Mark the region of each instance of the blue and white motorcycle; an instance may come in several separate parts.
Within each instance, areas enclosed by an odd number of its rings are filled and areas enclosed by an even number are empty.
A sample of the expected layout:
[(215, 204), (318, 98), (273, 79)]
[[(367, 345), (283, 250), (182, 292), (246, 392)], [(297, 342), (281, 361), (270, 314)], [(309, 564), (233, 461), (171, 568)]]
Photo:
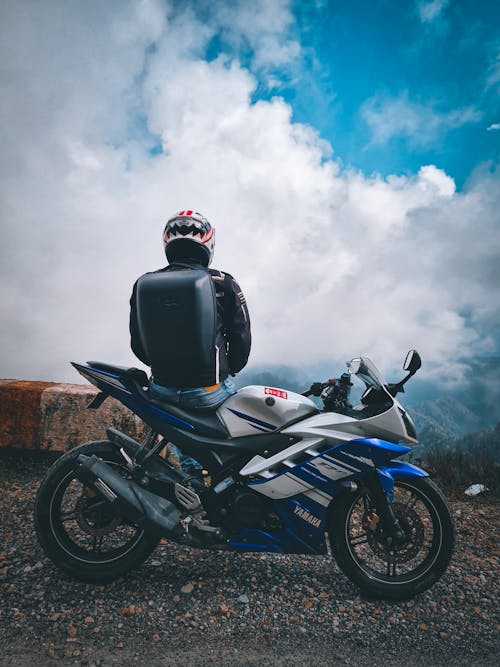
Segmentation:
[[(454, 532), (450, 512), (442, 493), (423, 470), (395, 459), (408, 453), (418, 440), (412, 420), (395, 397), (421, 365), (419, 354), (411, 350), (403, 367), (408, 374), (401, 382), (388, 385), (368, 358), (353, 359), (340, 379), (315, 384), (303, 395), (272, 387), (248, 386), (238, 391), (215, 410), (186, 410), (153, 400), (147, 391), (148, 379), (144, 371), (94, 362), (72, 365), (101, 391), (88, 407), (97, 408), (109, 395), (119, 400), (151, 427), (143, 444), (110, 427), (107, 440), (83, 444), (66, 453), (50, 468), (38, 491), (34, 519), (40, 543), (48, 555), (63, 571), (80, 580), (102, 582), (118, 578), (147, 559), (162, 537), (198, 548), (326, 556), (329, 546), (341, 570), (367, 594), (394, 600), (406, 599), (432, 586), (445, 570), (453, 554)], [(171, 442), (204, 466), (205, 477), (172, 465), (162, 455)], [(352, 408), (347, 401), (354, 376), (365, 384), (359, 405)], [(321, 396), (322, 411), (307, 395)]]

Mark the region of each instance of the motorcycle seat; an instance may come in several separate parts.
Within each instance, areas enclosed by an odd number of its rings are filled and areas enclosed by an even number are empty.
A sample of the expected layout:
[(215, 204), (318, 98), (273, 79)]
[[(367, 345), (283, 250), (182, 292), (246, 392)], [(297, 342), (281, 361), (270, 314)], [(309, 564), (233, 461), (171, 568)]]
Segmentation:
[(147, 387), (149, 382), (147, 374), (143, 370), (133, 367), (123, 367), (95, 361), (87, 361), (86, 363), (96, 369), (121, 377), (128, 377), (142, 387)]
[(229, 433), (222, 421), (216, 413), (217, 406), (208, 408), (206, 407), (200, 409), (188, 410), (179, 407), (169, 402), (153, 399), (148, 392), (144, 388), (148, 387), (149, 381), (146, 373), (142, 370), (135, 368), (130, 368), (108, 364), (102, 362), (88, 361), (87, 364), (98, 370), (102, 370), (118, 377), (125, 377), (134, 381), (140, 394), (150, 403), (170, 414), (192, 425), (196, 433), (208, 437), (220, 439), (228, 439)]

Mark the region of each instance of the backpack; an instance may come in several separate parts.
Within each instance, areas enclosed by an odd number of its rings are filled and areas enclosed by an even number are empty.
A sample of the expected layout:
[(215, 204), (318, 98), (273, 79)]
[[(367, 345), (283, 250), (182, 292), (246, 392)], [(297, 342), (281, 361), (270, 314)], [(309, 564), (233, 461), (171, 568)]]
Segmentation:
[(178, 269), (145, 274), (137, 282), (137, 311), (139, 332), (144, 349), (149, 359), (155, 381), (165, 386), (184, 388), (214, 385), (219, 382), (219, 352), (216, 342), (217, 315), (216, 294), (212, 278), (207, 270), (190, 268), (182, 267)]

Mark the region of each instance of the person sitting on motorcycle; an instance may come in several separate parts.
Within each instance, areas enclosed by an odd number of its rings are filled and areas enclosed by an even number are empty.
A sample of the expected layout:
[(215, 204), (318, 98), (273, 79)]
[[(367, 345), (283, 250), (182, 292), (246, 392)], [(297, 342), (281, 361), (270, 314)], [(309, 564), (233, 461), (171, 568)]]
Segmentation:
[[(217, 308), (216, 317), (216, 344), (219, 350), (219, 383), (208, 387), (192, 381), (189, 386), (169, 381), (169, 367), (155, 368), (149, 384), (150, 393), (154, 399), (168, 402), (188, 409), (215, 408), (236, 391), (230, 377), (244, 368), (249, 356), (251, 344), (250, 320), (245, 298), (238, 284), (230, 274), (214, 269), (208, 268), (213, 257), (215, 241), (215, 229), (202, 214), (193, 210), (185, 209), (175, 214), (167, 221), (163, 234), (164, 249), (169, 265), (153, 273), (182, 270), (187, 268), (202, 269), (210, 273), (215, 287)], [(130, 302), (130, 324), (131, 346), (134, 353), (142, 362), (151, 366), (140, 336), (137, 308), (137, 280), (134, 285)]]

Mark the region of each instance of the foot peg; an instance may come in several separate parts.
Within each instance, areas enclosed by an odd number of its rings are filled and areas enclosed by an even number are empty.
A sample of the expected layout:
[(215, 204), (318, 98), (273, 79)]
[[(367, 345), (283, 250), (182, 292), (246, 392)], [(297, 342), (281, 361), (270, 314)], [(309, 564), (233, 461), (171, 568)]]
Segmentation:
[(190, 513), (182, 522), (187, 534), (192, 527), (205, 533), (210, 533), (213, 538), (220, 542), (226, 541), (226, 537), (223, 530), (217, 527), (211, 526), (209, 522), (205, 517), (206, 513), (202, 505), (200, 498), (197, 493), (190, 488), (176, 482), (175, 487), (175, 494), (177, 501)]

